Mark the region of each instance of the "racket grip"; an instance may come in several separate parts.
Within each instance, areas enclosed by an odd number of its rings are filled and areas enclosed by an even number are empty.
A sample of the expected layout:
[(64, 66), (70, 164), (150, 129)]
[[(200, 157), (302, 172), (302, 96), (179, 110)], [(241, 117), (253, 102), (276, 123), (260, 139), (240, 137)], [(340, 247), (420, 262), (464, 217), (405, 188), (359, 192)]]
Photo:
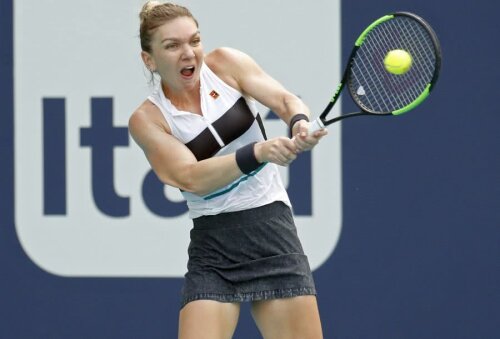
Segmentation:
[(310, 123), (309, 130), (308, 129), (309, 134), (311, 134), (316, 131), (321, 129), (325, 128), (325, 126), (323, 122), (322, 122), (320, 118), (316, 118), (315, 120)]

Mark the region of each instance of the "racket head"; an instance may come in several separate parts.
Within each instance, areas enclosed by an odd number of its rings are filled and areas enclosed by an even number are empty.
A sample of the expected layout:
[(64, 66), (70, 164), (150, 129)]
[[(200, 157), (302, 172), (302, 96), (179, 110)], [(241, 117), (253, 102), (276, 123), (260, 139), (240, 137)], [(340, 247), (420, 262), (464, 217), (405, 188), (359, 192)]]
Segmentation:
[[(441, 49), (437, 36), (429, 24), (422, 18), (412, 13), (406, 12), (397, 12), (380, 18), (370, 25), (360, 36), (355, 44), (343, 79), (353, 100), (365, 114), (388, 115), (398, 115), (413, 109), (425, 100), (433, 88), (438, 78), (441, 65)], [(406, 73), (397, 75), (388, 72), (384, 65), (384, 59), (388, 52), (397, 49), (406, 50), (412, 56), (412, 66)]]

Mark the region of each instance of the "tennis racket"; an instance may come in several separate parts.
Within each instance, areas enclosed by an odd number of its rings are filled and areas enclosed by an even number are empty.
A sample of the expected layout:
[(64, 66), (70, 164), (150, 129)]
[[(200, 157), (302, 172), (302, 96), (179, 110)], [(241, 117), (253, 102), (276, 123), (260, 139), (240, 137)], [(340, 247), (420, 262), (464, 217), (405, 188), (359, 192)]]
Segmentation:
[[(319, 117), (310, 124), (309, 132), (311, 133), (335, 122), (350, 117), (365, 115), (383, 116), (388, 115), (399, 115), (413, 109), (422, 103), (433, 89), (438, 77), (441, 64), (441, 51), (439, 42), (435, 33), (428, 23), (418, 16), (408, 12), (398, 12), (382, 17), (375, 21), (365, 29), (356, 41), (351, 53), (341, 81), (329, 103)], [(384, 65), (384, 60), (388, 53), (394, 50), (404, 50), (411, 56), (411, 67), (405, 74), (394, 74), (389, 72)], [(346, 85), (353, 100), (360, 109), (359, 112), (344, 114), (331, 118), (327, 118)]]

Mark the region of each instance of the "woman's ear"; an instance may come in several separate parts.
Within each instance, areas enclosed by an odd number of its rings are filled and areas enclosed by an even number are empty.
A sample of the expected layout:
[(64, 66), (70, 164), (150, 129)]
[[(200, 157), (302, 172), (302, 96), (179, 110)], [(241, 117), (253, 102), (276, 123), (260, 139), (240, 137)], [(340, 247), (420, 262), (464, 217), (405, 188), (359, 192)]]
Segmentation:
[(155, 72), (156, 68), (155, 62), (154, 61), (152, 57), (148, 52), (142, 51), (141, 52), (141, 57), (143, 61), (146, 68), (152, 72)]

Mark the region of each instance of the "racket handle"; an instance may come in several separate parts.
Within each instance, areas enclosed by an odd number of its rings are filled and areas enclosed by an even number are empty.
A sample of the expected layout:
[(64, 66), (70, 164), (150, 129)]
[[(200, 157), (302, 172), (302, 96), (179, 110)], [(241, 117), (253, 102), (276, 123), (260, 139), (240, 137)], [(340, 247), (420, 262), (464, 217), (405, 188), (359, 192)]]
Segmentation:
[(325, 126), (323, 122), (322, 122), (320, 118), (316, 118), (315, 120), (310, 123), (309, 130), (309, 134), (311, 134), (316, 131), (321, 129), (325, 128)]

